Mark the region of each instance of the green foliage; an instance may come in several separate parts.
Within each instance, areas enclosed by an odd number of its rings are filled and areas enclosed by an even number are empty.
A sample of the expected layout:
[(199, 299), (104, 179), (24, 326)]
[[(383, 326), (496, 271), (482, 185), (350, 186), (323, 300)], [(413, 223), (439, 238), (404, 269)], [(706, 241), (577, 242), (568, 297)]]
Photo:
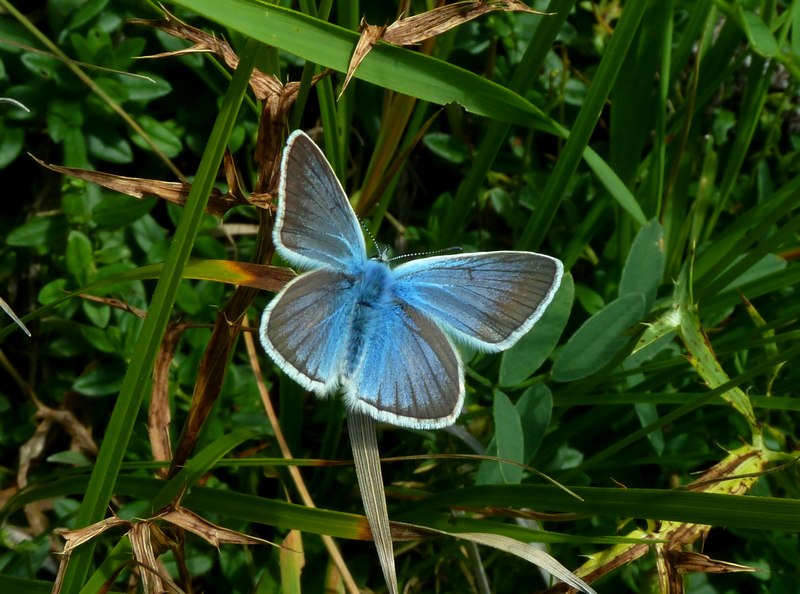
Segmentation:
[[(659, 591), (656, 547), (606, 575), (602, 561), (634, 550), (645, 537), (675, 544), (671, 565), (690, 547), (717, 560), (757, 567), (757, 573), (693, 574), (685, 578), (686, 592), (794, 593), (798, 579), (800, 480), (796, 464), (799, 384), (800, 188), (800, 2), (551, 1), (548, 16), (496, 11), (413, 48), (376, 44), (338, 101), (362, 11), (371, 23), (392, 22), (395, 6), (339, 1), (325, 21), (310, 3), (273, 5), (251, 0), (179, 0), (168, 7), (180, 18), (229, 42), (242, 64), (234, 71), (213, 54), (134, 59), (187, 47), (187, 42), (128, 19), (163, 17), (150, 3), (60, 0), (28, 15), (0, 0), (0, 95), (24, 104), (0, 103), (0, 168), (7, 208), (0, 220), (0, 296), (33, 332), (30, 340), (10, 321), (0, 329), (0, 447), (4, 493), (0, 586), (3, 592), (50, 591), (59, 562), (50, 545), (53, 529), (83, 527), (116, 514), (133, 522), (152, 517), (178, 497), (183, 508), (223, 527), (280, 543), (291, 534), (292, 550), (223, 544), (217, 552), (205, 539), (152, 520), (182, 547), (161, 557), (173, 580), (189, 576), (195, 590), (239, 592), (346, 588), (318, 534), (337, 536), (345, 564), (359, 586), (383, 592), (385, 585), (366, 532), (353, 468), (319, 460), (349, 460), (341, 401), (308, 396), (237, 336), (253, 328), (271, 295), (241, 292), (267, 281), (232, 263), (261, 262), (269, 247), (265, 197), (250, 195), (270, 169), (253, 158), (281, 138), (258, 136), (261, 111), (246, 85), (252, 64), (284, 81), (303, 81), (295, 107), (280, 120), (323, 132), (320, 142), (375, 238), (402, 254), (455, 246), (470, 250), (533, 249), (562, 258), (568, 273), (549, 310), (527, 335), (503, 355), (469, 354), (467, 405), (456, 432), (382, 430), (381, 454), (402, 459), (382, 464), (391, 519), (451, 532), (481, 533), (540, 543), (571, 570), (603, 573), (598, 592)], [(472, 574), (480, 566), (492, 592), (546, 589), (536, 569), (513, 556), (442, 537), (396, 546), (398, 579), (412, 591), (485, 591)], [(111, 529), (73, 551), (62, 592), (98, 591), (108, 579), (120, 591), (129, 578), (130, 541)], [(41, 168), (25, 152), (52, 163), (139, 178), (192, 183), (183, 207), (152, 197), (134, 198)], [(151, 449), (155, 435), (167, 433), (174, 448), (191, 435), (189, 456), (168, 476)], [(235, 196), (238, 183), (249, 200), (219, 216), (202, 212), (212, 185)], [(262, 404), (255, 356), (295, 461), (287, 460)], [(225, 370), (206, 418), (192, 431), (189, 424), (215, 367)], [(291, 465), (299, 465), (316, 508), (304, 504)], [(169, 419), (147, 417), (149, 402), (164, 397)], [(714, 526), (706, 537), (685, 541), (689, 523)], [(217, 175), (227, 146), (239, 177)], [(521, 465), (532, 467), (571, 489), (576, 498)], [(514, 462), (448, 457), (479, 452)], [(230, 342), (230, 349), (205, 360), (209, 348)], [(325, 68), (335, 71), (310, 88), (311, 77)], [(248, 318), (225, 318), (240, 303)]]

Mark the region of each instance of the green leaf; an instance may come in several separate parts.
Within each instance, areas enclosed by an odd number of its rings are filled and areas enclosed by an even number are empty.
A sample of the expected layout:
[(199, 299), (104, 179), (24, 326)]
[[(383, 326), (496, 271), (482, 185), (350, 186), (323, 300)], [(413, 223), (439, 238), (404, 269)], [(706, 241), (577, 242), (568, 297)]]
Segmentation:
[(423, 141), (426, 147), (432, 152), (444, 160), (454, 164), (460, 164), (466, 161), (468, 157), (467, 148), (464, 143), (453, 136), (445, 133), (434, 132), (425, 135)]
[[(144, 115), (137, 120), (141, 127), (151, 138), (162, 152), (166, 155), (171, 158), (175, 157), (179, 155), (183, 147), (181, 139), (173, 123), (163, 123), (150, 116)], [(132, 136), (133, 142), (143, 150), (152, 151), (150, 147), (137, 133)]]
[(133, 152), (130, 143), (124, 138), (114, 131), (107, 131), (100, 130), (87, 135), (87, 142), (89, 153), (99, 159), (109, 162), (119, 164), (124, 164), (132, 162), (133, 158)]
[(84, 117), (81, 104), (75, 101), (68, 101), (59, 99), (55, 99), (47, 105), (47, 129), (50, 136), (54, 142), (64, 142), (73, 131), (81, 127), (84, 122)]
[(25, 141), (25, 131), (20, 128), (5, 126), (5, 123), (0, 120), (0, 169), (3, 169), (16, 159), (22, 151)]
[(71, 230), (68, 235), (66, 251), (66, 263), (67, 269), (80, 286), (87, 285), (95, 270), (93, 259), (92, 243), (86, 235), (77, 230)]
[[(518, 410), (503, 392), (496, 391), (494, 397), (494, 413), (495, 435), (486, 451), (487, 455), (522, 463), (524, 455), (524, 443), (522, 423)], [(523, 470), (521, 466), (490, 461), (483, 461), (480, 465), (476, 479), (476, 484), (520, 484)]]
[(87, 0), (86, 2), (82, 2), (78, 8), (78, 10), (74, 12), (68, 26), (69, 29), (75, 29), (88, 22), (105, 8), (109, 1), (110, 0)]
[(74, 381), (72, 386), (74, 390), (84, 395), (92, 397), (105, 396), (117, 393), (121, 385), (125, 372), (125, 366), (118, 360), (106, 361), (80, 376)]
[(571, 274), (567, 273), (563, 278), (560, 286), (551, 303), (538, 322), (512, 347), (502, 355), (500, 367), (499, 381), (501, 386), (512, 386), (520, 383), (532, 375), (550, 355), (557, 344), (569, 318), (574, 296), (574, 286)]
[(51, 281), (41, 288), (38, 294), (38, 302), (44, 305), (64, 299), (66, 292), (67, 280), (63, 278), (59, 278)]
[(122, 227), (135, 222), (149, 213), (156, 203), (156, 199), (152, 198), (139, 199), (122, 195), (114, 195), (105, 197), (92, 208), (93, 221), (100, 227), (113, 228)]
[(553, 366), (553, 379), (560, 382), (572, 381), (586, 377), (599, 370), (611, 361), (618, 352), (631, 338), (624, 334), (642, 318), (645, 312), (645, 296), (639, 293), (632, 293), (621, 297), (609, 304), (585, 322), (573, 335), (560, 353)]
[(144, 72), (138, 72), (141, 76), (134, 77), (128, 76), (120, 77), (119, 81), (125, 87), (129, 101), (135, 101), (148, 102), (167, 95), (172, 91), (172, 87), (168, 81), (162, 77), (152, 73)]
[(116, 327), (103, 328), (85, 325), (81, 325), (79, 329), (81, 334), (91, 347), (101, 352), (109, 354), (119, 354), (121, 349), (117, 334), (119, 331)]
[(620, 297), (628, 294), (639, 293), (645, 296), (645, 312), (649, 311), (655, 299), (657, 290), (662, 277), (665, 259), (664, 249), (663, 230), (658, 220), (653, 219), (640, 229), (632, 245), (624, 266), (620, 283), (619, 292)]
[(88, 319), (96, 326), (100, 328), (105, 328), (107, 327), (111, 317), (111, 308), (108, 304), (102, 303), (97, 303), (86, 300), (82, 301), (83, 310)]
[(530, 464), (538, 450), (544, 438), (545, 433), (550, 424), (553, 406), (553, 399), (550, 389), (544, 384), (539, 383), (532, 386), (525, 391), (517, 402), (516, 407), (520, 417), (524, 440), (524, 454), (522, 460), (525, 464)]
[(38, 216), (31, 219), (23, 225), (12, 230), (5, 239), (8, 245), (21, 247), (42, 246), (62, 240), (66, 234), (66, 218), (57, 214), (56, 216)]
[(774, 57), (778, 52), (778, 44), (770, 29), (758, 15), (750, 11), (745, 11), (741, 5), (736, 5), (742, 19), (744, 30), (749, 42), (755, 52), (764, 57)]

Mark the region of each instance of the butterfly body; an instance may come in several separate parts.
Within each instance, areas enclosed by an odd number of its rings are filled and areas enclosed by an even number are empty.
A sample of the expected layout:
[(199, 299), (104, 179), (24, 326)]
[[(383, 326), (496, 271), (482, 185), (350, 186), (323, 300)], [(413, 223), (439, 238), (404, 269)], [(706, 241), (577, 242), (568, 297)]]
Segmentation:
[(553, 297), (562, 277), (561, 262), (538, 253), (505, 251), (437, 256), (418, 259), (391, 268), (387, 262), (368, 258), (359, 223), (340, 184), (318, 147), (303, 133), (297, 130), (288, 140), (281, 167), (280, 197), (273, 234), (276, 249), (289, 263), (309, 270), (289, 283), (266, 308), (260, 328), (261, 343), (279, 367), (302, 386), (324, 396), (341, 389), (348, 405), (382, 421), (413, 428), (436, 428), (452, 424), (460, 412), (465, 391), (463, 364), (449, 337), (483, 351), (496, 352), (510, 347), (537, 321)]
[(346, 363), (342, 371), (341, 382), (347, 381), (355, 375), (359, 364), (364, 358), (364, 350), (371, 344), (380, 339), (379, 334), (382, 320), (393, 315), (392, 311), (398, 306), (392, 294), (393, 282), (391, 271), (385, 263), (373, 260), (367, 260), (354, 289), (356, 297), (354, 305), (348, 343)]

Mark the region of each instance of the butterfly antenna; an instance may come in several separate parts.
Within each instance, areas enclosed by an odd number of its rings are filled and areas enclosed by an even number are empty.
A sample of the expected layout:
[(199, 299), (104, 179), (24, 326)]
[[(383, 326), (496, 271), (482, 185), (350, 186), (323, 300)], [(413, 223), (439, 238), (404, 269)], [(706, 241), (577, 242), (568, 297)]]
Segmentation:
[(399, 260), (409, 259), (421, 257), (425, 257), (442, 254), (455, 253), (460, 253), (464, 250), (460, 247), (456, 246), (433, 251), (421, 252), (416, 252), (414, 253), (401, 255), (388, 259), (387, 262), (393, 262)]
[(370, 240), (373, 244), (378, 255), (377, 257), (382, 261), (386, 261), (385, 256), (386, 252), (388, 251), (388, 247), (381, 248), (380, 244), (377, 241), (364, 221), (357, 215), (360, 224), (365, 233)]

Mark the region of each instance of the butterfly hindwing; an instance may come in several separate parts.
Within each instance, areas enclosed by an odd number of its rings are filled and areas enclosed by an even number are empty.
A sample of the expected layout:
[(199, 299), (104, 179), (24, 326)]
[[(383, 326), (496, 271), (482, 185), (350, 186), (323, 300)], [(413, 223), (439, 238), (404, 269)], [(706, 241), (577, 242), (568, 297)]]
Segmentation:
[(411, 261), (395, 269), (397, 294), (403, 299), (469, 345), (484, 351), (496, 352), (510, 347), (539, 319), (558, 289), (563, 271), (561, 262), (548, 256), (527, 252), (500, 251), (438, 256)]
[(280, 254), (291, 264), (304, 268), (317, 268), (324, 266), (350, 271), (361, 266), (366, 259), (365, 245), (359, 222), (352, 209), (342, 187), (319, 147), (304, 132), (297, 130), (289, 137), (282, 161), (279, 193), (280, 197), (273, 234), (273, 240)]
[(451, 425), (461, 411), (464, 393), (464, 377), (460, 359), (449, 340), (435, 323), (406, 303), (399, 301), (371, 327), (369, 335), (364, 337), (366, 344), (358, 366), (352, 377), (346, 379), (344, 385), (346, 398), (350, 405), (379, 420), (406, 427), (431, 429)]
[(323, 394), (330, 392), (338, 383), (340, 370), (351, 334), (352, 316), (357, 297), (353, 287), (355, 279), (342, 272), (324, 268), (303, 274), (289, 283), (267, 307), (261, 321), (260, 336), (264, 348), (281, 369), (305, 388)]

